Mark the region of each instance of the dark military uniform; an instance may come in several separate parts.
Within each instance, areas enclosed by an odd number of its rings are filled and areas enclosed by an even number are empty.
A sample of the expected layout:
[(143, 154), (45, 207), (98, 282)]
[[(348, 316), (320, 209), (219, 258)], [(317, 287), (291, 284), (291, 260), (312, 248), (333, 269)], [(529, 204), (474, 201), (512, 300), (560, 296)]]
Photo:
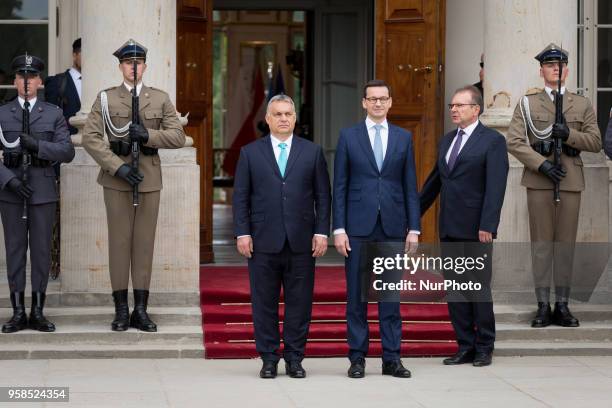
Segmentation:
[[(24, 324), (25, 312), (21, 313), (26, 285), (26, 255), (29, 243), (31, 267), (32, 302), (32, 312), (30, 318), (30, 327), (42, 331), (54, 331), (54, 325), (47, 321), (42, 314), (50, 266), (50, 253), (52, 229), (58, 197), (53, 164), (72, 161), (75, 153), (61, 109), (54, 105), (36, 100), (33, 104), (29, 100), (30, 110), (30, 134), (38, 151), (30, 151), (31, 164), (27, 170), (27, 185), (32, 194), (25, 200), (27, 219), (22, 218), (24, 211), (24, 196), (11, 189), (13, 185), (18, 184), (23, 180), (22, 153), (23, 145), (22, 124), (24, 99), (19, 98), (0, 107), (0, 125), (2, 132), (3, 163), (0, 164), (0, 213), (4, 230), (8, 280), (14, 312), (13, 318), (3, 326), (3, 332), (12, 332), (25, 328)], [(31, 56), (27, 56), (34, 69), (28, 70), (28, 75), (37, 75), (43, 68), (42, 61)], [(16, 73), (23, 75), (25, 64), (19, 56), (14, 62)]]
[[(584, 189), (583, 163), (580, 155), (580, 151), (599, 152), (602, 147), (601, 138), (594, 111), (588, 98), (565, 91), (562, 87), (563, 103), (563, 114), (570, 136), (564, 141), (561, 157), (562, 174), (560, 184), (560, 203), (555, 203), (553, 199), (554, 182), (547, 173), (554, 160), (553, 130), (552, 126), (555, 120), (555, 105), (552, 98), (558, 89), (538, 90), (530, 92), (521, 99), (515, 110), (507, 135), (508, 151), (525, 165), (521, 184), (527, 188), (527, 199), (532, 247), (532, 265), (538, 305), (538, 313), (532, 323), (533, 327), (544, 327), (552, 322), (565, 326), (577, 326), (578, 322), (569, 312), (567, 306), (572, 276), (573, 253), (577, 232), (581, 193)], [(567, 63), (567, 52), (552, 44), (536, 57), (542, 64), (561, 60)], [(555, 314), (551, 314), (549, 303), (551, 279), (554, 275), (556, 299)]]
[[(182, 148), (186, 139), (175, 109), (166, 92), (142, 85), (139, 94), (139, 115), (147, 140), (140, 144), (139, 172), (141, 177), (138, 186), (140, 203), (136, 208), (133, 204), (133, 186), (120, 173), (132, 164), (129, 128), (132, 115), (132, 94), (125, 84), (105, 90), (99, 94), (92, 108), (83, 132), (83, 146), (101, 167), (97, 182), (104, 187), (104, 197), (107, 213), (109, 244), (109, 267), (116, 310), (116, 315), (111, 327), (115, 331), (127, 330), (127, 290), (131, 271), (135, 302), (135, 308), (129, 325), (147, 331), (155, 331), (156, 327), (146, 314), (146, 308), (151, 277), (154, 242), (162, 181), (159, 148)], [(121, 61), (127, 59), (145, 59), (147, 49), (132, 41), (125, 44), (115, 54)]]

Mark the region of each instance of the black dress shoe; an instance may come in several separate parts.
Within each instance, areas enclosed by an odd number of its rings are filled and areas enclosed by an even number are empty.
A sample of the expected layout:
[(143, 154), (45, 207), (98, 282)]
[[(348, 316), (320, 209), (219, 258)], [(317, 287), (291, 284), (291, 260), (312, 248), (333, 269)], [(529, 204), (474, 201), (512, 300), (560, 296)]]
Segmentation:
[(267, 379), (271, 379), (276, 378), (277, 374), (277, 366), (278, 362), (270, 361), (264, 361), (261, 369), (259, 374), (261, 379), (262, 378)]
[(285, 369), (286, 367), (286, 373), (289, 377), (294, 378), (305, 378), (306, 376), (306, 372), (299, 361), (292, 361), (290, 362), (286, 362)]
[(25, 311), (24, 298), (24, 292), (10, 292), (10, 298), (13, 310), (13, 316), (7, 322), (3, 324), (2, 329), (2, 333), (13, 333), (22, 330), (26, 329), (28, 325), (27, 315)]
[(579, 320), (573, 316), (569, 310), (567, 302), (556, 302), (554, 312), (552, 316), (552, 322), (557, 325), (564, 327), (579, 327)]
[(474, 352), (471, 350), (464, 351), (459, 351), (454, 355), (450, 357), (443, 360), (443, 365), (457, 365), (469, 363), (473, 362), (474, 358)]
[(142, 331), (149, 332), (157, 332), (157, 326), (150, 318), (147, 312), (147, 307), (149, 294), (148, 290), (133, 289), (134, 299), (134, 309), (130, 318), (130, 327), (136, 328)]
[(112, 331), (126, 331), (128, 328), (130, 323), (128, 301), (128, 291), (126, 288), (125, 290), (113, 291), (112, 294), (115, 306), (115, 315), (114, 319), (111, 324)]
[(352, 362), (348, 371), (348, 377), (351, 378), (363, 378), (365, 375), (365, 359), (363, 358), (358, 358), (358, 359)]
[(473, 366), (476, 367), (481, 367), (490, 365), (492, 362), (492, 353), (478, 352), (475, 356), (473, 362)]
[(538, 302), (538, 307), (535, 318), (531, 321), (531, 326), (535, 328), (541, 328), (546, 327), (550, 325), (552, 321), (552, 314), (550, 304), (547, 302)]
[(391, 375), (398, 378), (411, 378), (411, 372), (403, 366), (401, 360), (396, 360), (398, 361), (393, 361), (383, 362), (382, 371), (382, 375)]
[(44, 332), (54, 332), (56, 328), (55, 329), (55, 325), (46, 318), (43, 313), (44, 306), (46, 297), (45, 293), (41, 292), (32, 292), (32, 299), (31, 312), (29, 318), (28, 325), (30, 329), (39, 331)]

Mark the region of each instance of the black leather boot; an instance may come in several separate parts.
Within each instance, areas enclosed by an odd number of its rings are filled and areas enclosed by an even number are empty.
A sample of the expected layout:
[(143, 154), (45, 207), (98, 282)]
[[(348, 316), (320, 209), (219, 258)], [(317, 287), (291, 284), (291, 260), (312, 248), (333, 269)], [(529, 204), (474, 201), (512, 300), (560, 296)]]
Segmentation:
[(579, 320), (572, 315), (568, 307), (568, 304), (570, 289), (566, 287), (555, 287), (556, 295), (556, 299), (554, 312), (552, 318), (552, 322), (557, 325), (564, 327), (579, 327)]
[(43, 332), (55, 332), (55, 325), (46, 318), (43, 314), (43, 310), (45, 302), (46, 296), (45, 292), (32, 292), (32, 300), (31, 311), (28, 324), (31, 329)]
[(538, 303), (538, 307), (535, 318), (531, 321), (531, 326), (535, 328), (541, 328), (549, 326), (552, 322), (552, 313), (550, 305), (550, 288), (536, 288), (535, 290)]
[(149, 294), (149, 290), (141, 290), (133, 289), (134, 297), (134, 301), (135, 303), (133, 311), (130, 318), (130, 327), (136, 328), (142, 331), (149, 332), (157, 332), (157, 325), (150, 319), (147, 313), (147, 306)]
[(13, 333), (24, 329), (28, 327), (27, 315), (25, 311), (24, 296), (24, 292), (11, 292), (10, 295), (11, 304), (13, 309), (13, 315), (2, 327), (2, 333)]
[(126, 331), (130, 325), (129, 316), (128, 295), (128, 291), (126, 288), (125, 290), (113, 291), (112, 295), (113, 297), (115, 308), (115, 316), (113, 322), (112, 320), (111, 329), (114, 331)]

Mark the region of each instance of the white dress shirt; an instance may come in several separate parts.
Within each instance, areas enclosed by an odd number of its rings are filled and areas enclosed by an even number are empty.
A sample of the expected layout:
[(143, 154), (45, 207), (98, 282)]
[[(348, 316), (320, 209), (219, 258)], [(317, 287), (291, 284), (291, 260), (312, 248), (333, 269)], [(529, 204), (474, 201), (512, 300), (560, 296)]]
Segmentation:
[[(552, 94), (553, 90), (558, 92), (558, 88), (553, 89), (547, 86), (545, 86), (545, 90), (546, 92), (553, 102), (554, 102), (554, 97)], [(561, 88), (561, 92), (562, 96), (564, 94), (566, 89), (565, 86), (562, 86)]]
[[(459, 154), (467, 142), (469, 138), (479, 123), (479, 120), (476, 120), (475, 122), (462, 129), (464, 133), (460, 147), (458, 152)], [(448, 163), (453, 147), (457, 140), (457, 134), (461, 128), (458, 128), (456, 135), (451, 144), (449, 148), (445, 157), (447, 163)]]
[[(33, 108), (36, 103), (37, 99), (37, 97), (35, 97), (28, 100), (29, 104), (29, 111), (31, 112)], [(25, 99), (20, 96), (18, 96), (18, 101), (22, 109), (24, 109), (24, 107)]]
[[(383, 159), (384, 160), (388, 143), (389, 127), (386, 117), (383, 121), (384, 122), (378, 123), (383, 127), (380, 129), (380, 133), (382, 145)], [(367, 128), (370, 143), (373, 151), (374, 151), (374, 143), (376, 132), (376, 130), (374, 126), (378, 124), (372, 120), (368, 115), (365, 120), (366, 130)], [(346, 230), (343, 228), (339, 228), (333, 231), (333, 235), (346, 234)], [(414, 230), (410, 230), (409, 233), (420, 235), (420, 231)]]
[[(280, 140), (271, 134), (270, 137), (271, 143), (276, 161), (278, 163), (279, 158), (281, 150), (279, 146), (280, 143), (284, 143), (287, 145), (285, 148), (287, 155), (288, 160), (289, 156), (293, 138), (293, 135), (289, 136), (285, 141)], [(327, 235), (323, 234), (313, 234), (316, 236), (327, 238)], [(236, 237), (239, 238), (246, 237), (251, 235), (243, 235)]]
[[(136, 89), (137, 95), (139, 95), (141, 91), (143, 84), (141, 81), (137, 86)], [(133, 91), (132, 90), (132, 85), (126, 82), (123, 83), (129, 92)]]
[(72, 79), (78, 94), (79, 100), (80, 101), (81, 101), (82, 95), (82, 77), (80, 72), (73, 67), (69, 68), (69, 73)]

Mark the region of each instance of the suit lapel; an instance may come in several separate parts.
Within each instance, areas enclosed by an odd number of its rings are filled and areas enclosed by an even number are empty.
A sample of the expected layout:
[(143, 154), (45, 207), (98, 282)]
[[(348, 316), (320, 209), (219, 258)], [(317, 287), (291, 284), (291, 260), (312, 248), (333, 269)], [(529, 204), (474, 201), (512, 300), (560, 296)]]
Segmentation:
[(367, 128), (366, 129), (365, 121), (363, 121), (360, 127), (361, 129), (357, 136), (359, 143), (370, 162), (376, 172), (379, 172), (378, 167), (376, 163), (373, 150), (370, 141)]
[(445, 137), (442, 142), (440, 146), (439, 168), (447, 175), (450, 171), (449, 167), (448, 169), (448, 164), (446, 160), (446, 156), (453, 140), (456, 134), (456, 130), (455, 132), (449, 132)]
[(151, 103), (150, 96), (150, 89), (147, 87), (143, 85), (140, 92), (139, 97), (139, 112), (141, 112)]
[(388, 125), (388, 131), (387, 148), (385, 153), (385, 157), (383, 161), (383, 164), (381, 168), (381, 173), (383, 172), (389, 161), (390, 161), (394, 151), (395, 151), (396, 145), (398, 141), (398, 136), (394, 129), (387, 121)]
[[(303, 149), (304, 145), (302, 140), (298, 137), (294, 135), (292, 141), (292, 143), (289, 154), (288, 161), (285, 171), (285, 175), (284, 178), (287, 178), (288, 175)], [(279, 172), (280, 175), (280, 169)]]
[(272, 147), (270, 135), (260, 139), (259, 144), (259, 148), (267, 162), (272, 168), (275, 174), (280, 178), (282, 178), (280, 172)]
[(550, 112), (554, 114), (555, 112), (555, 106), (553, 101), (551, 100), (546, 91), (543, 91), (539, 94), (539, 98), (543, 108)]
[(39, 100), (37, 100), (30, 113), (30, 125), (31, 125), (37, 121), (42, 117), (43, 107)]
[(461, 163), (465, 155), (477, 144), (479, 135), (483, 127), (482, 123), (478, 123), (478, 124), (470, 136), (465, 144), (461, 149), (457, 158), (454, 166), (451, 172), (455, 170)]
[(131, 100), (131, 92), (127, 89), (123, 83), (119, 86), (118, 92), (120, 99), (121, 103), (131, 109), (132, 105)]
[(566, 91), (563, 95), (563, 115), (573, 107), (573, 97)]

